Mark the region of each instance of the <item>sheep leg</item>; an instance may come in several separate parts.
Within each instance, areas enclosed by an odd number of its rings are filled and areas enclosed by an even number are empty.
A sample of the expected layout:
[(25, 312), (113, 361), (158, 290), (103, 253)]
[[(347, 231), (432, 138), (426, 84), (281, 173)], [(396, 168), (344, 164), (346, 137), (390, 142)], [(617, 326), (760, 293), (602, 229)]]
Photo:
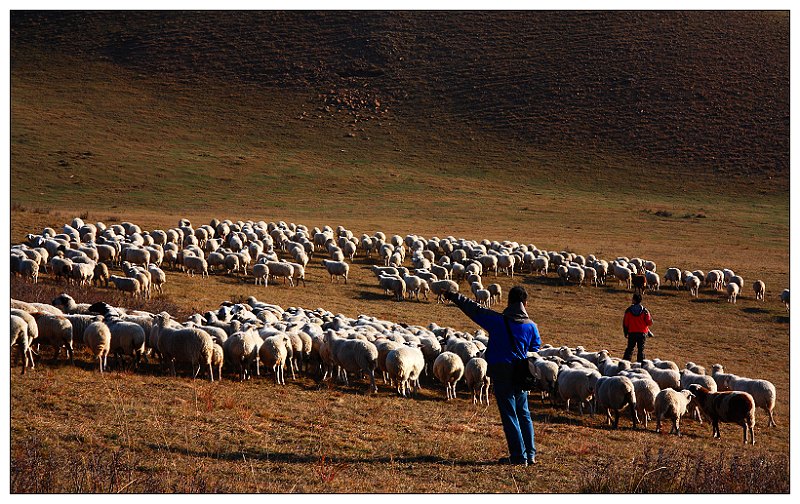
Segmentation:
[(777, 426), (776, 422), (774, 420), (773, 411), (771, 410), (766, 410), (769, 416), (768, 427), (773, 426)]

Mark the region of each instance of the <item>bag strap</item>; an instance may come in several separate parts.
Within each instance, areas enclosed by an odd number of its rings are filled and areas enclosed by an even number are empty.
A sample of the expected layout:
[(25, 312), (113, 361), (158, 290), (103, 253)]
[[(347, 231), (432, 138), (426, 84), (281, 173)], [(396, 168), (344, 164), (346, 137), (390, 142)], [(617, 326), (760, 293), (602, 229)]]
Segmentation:
[(509, 340), (510, 347), (512, 351), (516, 349), (515, 340), (512, 334), (509, 321), (507, 316), (503, 315), (503, 318)]

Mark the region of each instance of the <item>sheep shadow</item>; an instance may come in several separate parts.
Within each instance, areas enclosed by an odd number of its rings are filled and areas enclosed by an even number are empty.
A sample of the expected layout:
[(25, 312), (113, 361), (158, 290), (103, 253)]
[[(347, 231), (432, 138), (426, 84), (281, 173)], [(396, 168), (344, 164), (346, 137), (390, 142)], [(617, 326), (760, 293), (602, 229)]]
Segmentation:
[(776, 316), (775, 318), (774, 316), (774, 321), (777, 323), (785, 324), (789, 324), (789, 320), (790, 320), (789, 316)]
[(712, 303), (717, 304), (721, 301), (719, 299), (707, 298), (695, 298), (689, 301), (692, 303), (703, 304), (707, 304)]
[(760, 314), (767, 313), (770, 311), (769, 310), (762, 308), (752, 307), (748, 307), (746, 308), (742, 308), (743, 313), (754, 314)]
[(370, 301), (380, 301), (389, 299), (393, 301), (393, 297), (382, 293), (366, 290), (359, 290), (358, 293), (359, 299)]

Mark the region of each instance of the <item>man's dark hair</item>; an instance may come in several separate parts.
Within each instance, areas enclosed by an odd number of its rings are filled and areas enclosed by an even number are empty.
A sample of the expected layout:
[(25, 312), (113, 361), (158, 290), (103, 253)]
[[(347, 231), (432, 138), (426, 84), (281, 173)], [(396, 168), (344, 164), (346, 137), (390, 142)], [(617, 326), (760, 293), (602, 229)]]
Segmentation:
[(641, 303), (642, 299), (642, 298), (641, 294), (637, 293), (633, 294), (633, 302), (634, 304), (638, 304)]
[(515, 286), (510, 289), (508, 296), (508, 302), (509, 306), (516, 303), (523, 303), (527, 301), (528, 295), (524, 287), (520, 286)]

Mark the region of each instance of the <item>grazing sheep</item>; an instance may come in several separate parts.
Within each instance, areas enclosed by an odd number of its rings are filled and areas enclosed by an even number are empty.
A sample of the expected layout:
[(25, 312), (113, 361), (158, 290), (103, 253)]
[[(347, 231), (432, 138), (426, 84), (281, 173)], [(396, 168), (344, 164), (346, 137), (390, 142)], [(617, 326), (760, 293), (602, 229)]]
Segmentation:
[(789, 312), (789, 289), (785, 289), (781, 292), (780, 296), (780, 300), (784, 303), (787, 312)]
[(545, 256), (539, 256), (534, 259), (531, 264), (531, 273), (537, 272), (542, 276), (546, 276), (548, 271), (549, 265), (549, 259)]
[(435, 358), (433, 369), (433, 374), (440, 382), (446, 385), (446, 400), (456, 399), (456, 384), (462, 378), (465, 368), (462, 360), (456, 353), (445, 351)]
[(166, 275), (164, 271), (154, 264), (148, 264), (148, 271), (151, 276), (151, 283), (157, 292), (163, 294), (163, 285), (166, 281)]
[(10, 318), (11, 347), (18, 344), (19, 353), (22, 357), (23, 361), (22, 373), (23, 375), (28, 367), (34, 368), (33, 355), (31, 347), (31, 341), (28, 334), (28, 324), (23, 318), (11, 313)]
[(738, 293), (739, 295), (740, 287), (737, 283), (729, 282), (726, 288), (728, 295), (727, 302), (736, 304), (736, 300)]
[(18, 270), (22, 277), (22, 278), (31, 280), (34, 285), (38, 282), (39, 265), (36, 261), (26, 258), (19, 261), (19, 265)]
[(217, 370), (217, 379), (221, 381), (222, 379), (222, 370), (224, 362), (224, 351), (221, 345), (215, 342), (213, 348), (211, 365), (212, 369)]
[(424, 356), (422, 352), (419, 348), (402, 345), (401, 346), (387, 353), (385, 365), (389, 376), (393, 383), (396, 385), (398, 394), (405, 397), (413, 384), (413, 396), (419, 389), (419, 378), (424, 368), (425, 364)]
[(684, 282), (685, 286), (689, 291), (691, 297), (697, 297), (698, 295), (701, 282), (700, 278), (694, 275), (689, 275), (684, 278)]
[(224, 352), (226, 361), (234, 363), (238, 369), (240, 380), (250, 379), (252, 363), (256, 363), (256, 374), (260, 373), (260, 362), (259, 355), (260, 345), (264, 342), (258, 334), (250, 330), (235, 332), (228, 337), (222, 345)]
[(208, 263), (204, 258), (184, 253), (183, 261), (183, 265), (187, 273), (188, 274), (193, 277), (195, 273), (199, 273), (203, 277), (208, 277)]
[(388, 371), (386, 365), (386, 358), (391, 351), (404, 346), (402, 343), (391, 340), (383, 340), (379, 342), (376, 341), (376, 346), (378, 353), (377, 368), (381, 371), (384, 383), (390, 383)]
[(94, 358), (97, 359), (99, 372), (102, 374), (103, 370), (107, 367), (107, 358), (111, 348), (111, 332), (107, 325), (100, 320), (96, 320), (87, 326), (83, 333), (83, 341), (85, 345), (91, 352)]
[[(636, 429), (638, 421), (636, 410), (636, 397), (633, 383), (627, 376), (604, 376), (597, 379), (595, 397), (597, 409), (602, 410), (606, 412), (607, 422), (615, 430), (618, 426), (619, 416), (621, 411), (627, 407), (630, 409), (633, 428)], [(613, 411), (614, 415), (613, 422), (611, 412)]]
[(132, 297), (142, 296), (141, 283), (135, 278), (122, 277), (115, 275), (111, 275), (109, 278), (118, 290), (130, 293)]
[(265, 287), (268, 285), (269, 269), (267, 265), (262, 263), (258, 263), (253, 266), (252, 271), (254, 277), (254, 281), (255, 285), (259, 285), (262, 281)]
[(331, 282), (333, 282), (335, 277), (340, 276), (344, 278), (344, 283), (347, 284), (348, 277), (349, 271), (349, 264), (343, 261), (322, 260), (322, 263), (328, 272), (331, 278)]
[(655, 413), (657, 421), (656, 428), (656, 432), (661, 433), (661, 423), (662, 419), (672, 420), (672, 427), (669, 434), (675, 433), (680, 437), (680, 418), (687, 413), (689, 404), (694, 394), (688, 390), (678, 391), (671, 388), (665, 388), (658, 393), (655, 402)]
[(141, 325), (134, 322), (126, 321), (114, 316), (106, 316), (103, 318), (111, 333), (111, 341), (109, 353), (114, 354), (118, 362), (122, 362), (122, 356), (128, 356), (132, 357), (130, 368), (135, 369), (144, 354), (146, 347), (146, 341), (145, 332)]
[(176, 362), (190, 363), (192, 367), (193, 378), (196, 378), (202, 369), (207, 369), (209, 373), (209, 378), (213, 383), (213, 369), (211, 365), (214, 341), (208, 333), (198, 328), (189, 328), (177, 329), (169, 326), (170, 316), (165, 311), (155, 316), (155, 325), (159, 328), (158, 349), (164, 362), (169, 362), (172, 376), (177, 376), (175, 366)]
[(70, 271), (71, 280), (82, 286), (91, 284), (94, 274), (95, 262), (87, 263), (83, 263), (73, 262), (71, 272)]
[[(717, 392), (717, 385), (712, 376), (696, 373), (688, 369), (685, 369), (680, 372), (681, 388), (688, 391), (690, 384), (698, 384), (708, 389), (713, 392)], [(702, 423), (702, 420), (697, 403), (693, 402), (690, 406), (690, 412), (694, 418)]]
[(690, 361), (686, 363), (685, 368), (692, 372), (696, 374), (705, 375), (706, 371), (704, 367), (696, 364)]
[(269, 276), (275, 278), (282, 277), (285, 285), (287, 278), (291, 287), (294, 286), (293, 275), (294, 277), (294, 268), (290, 263), (274, 261), (267, 261), (266, 264), (269, 271)]
[(67, 355), (71, 363), (73, 363), (73, 331), (72, 326), (68, 319), (63, 315), (53, 315), (42, 312), (35, 312), (30, 315), (35, 319), (38, 331), (38, 337), (30, 344), (42, 344), (54, 347), (54, 355), (53, 362), (56, 362), (60, 353), (62, 347), (66, 348)]
[(386, 292), (391, 292), (397, 301), (403, 300), (407, 291), (407, 284), (404, 279), (396, 277), (389, 277), (383, 276), (379, 278), (379, 286)]
[[(714, 366), (715, 371), (713, 377), (718, 386), (718, 391), (735, 391), (746, 392), (752, 396), (755, 402), (756, 407), (763, 409), (769, 417), (768, 426), (775, 426), (774, 416), (773, 412), (776, 400), (776, 390), (774, 384), (767, 380), (746, 378), (733, 374), (726, 374), (721, 372), (723, 368)], [(709, 389), (713, 392), (717, 390)], [(716, 372), (717, 368), (720, 372)]]
[(753, 284), (753, 289), (756, 300), (764, 300), (765, 290), (765, 283), (761, 280), (756, 280)]
[(752, 396), (745, 392), (734, 391), (718, 392), (712, 392), (700, 385), (692, 384), (689, 391), (694, 395), (699, 406), (704, 415), (712, 421), (712, 437), (720, 438), (719, 422), (735, 423), (743, 427), (743, 442), (747, 444), (748, 431), (750, 435), (751, 444), (755, 444), (754, 434), (755, 416), (755, 402)]
[(647, 275), (643, 274), (637, 274), (632, 276), (631, 282), (634, 292), (640, 294), (640, 295), (644, 294), (644, 290), (648, 287), (647, 279)]
[(488, 285), (486, 289), (490, 292), (490, 305), (499, 302), (502, 298), (502, 287), (498, 284), (495, 283)]
[(582, 368), (571, 368), (565, 365), (561, 365), (558, 373), (557, 386), (558, 394), (565, 403), (565, 411), (569, 411), (569, 404), (572, 399), (578, 403), (579, 413), (583, 415), (583, 405), (585, 401), (588, 405), (591, 413), (594, 409), (589, 399), (594, 395), (596, 383), (601, 376), (599, 371)]
[(92, 279), (93, 286), (95, 283), (99, 286), (102, 282), (104, 287), (108, 288), (108, 284), (110, 275), (107, 265), (101, 262), (97, 262), (94, 267)]
[(529, 371), (536, 379), (542, 392), (541, 399), (544, 403), (544, 395), (546, 392), (549, 396), (552, 404), (554, 400), (556, 391), (559, 368), (558, 364), (552, 361), (539, 357), (530, 357), (528, 360)]
[(487, 373), (488, 365), (485, 359), (478, 357), (474, 357), (466, 364), (464, 373), (465, 379), (468, 389), (472, 391), (473, 397), (473, 404), (479, 403), (483, 404), (484, 390), (485, 392), (486, 402), (487, 406), (489, 402), (489, 389), (491, 380)]
[(285, 334), (279, 334), (265, 338), (259, 350), (259, 357), (262, 364), (273, 371), (277, 384), (285, 385), (284, 370), (288, 354), (288, 350), (290, 343), (289, 337)]
[(72, 297), (65, 293), (62, 293), (51, 301), (52, 305), (60, 309), (64, 314), (90, 314), (90, 305), (85, 303), (77, 303)]
[(338, 338), (333, 331), (327, 331), (324, 336), (324, 341), (330, 348), (333, 362), (341, 369), (341, 375), (348, 384), (347, 373), (366, 373), (370, 378), (370, 391), (377, 392), (374, 376), (377, 365), (378, 352), (374, 344), (360, 339), (348, 339)]
[(451, 292), (455, 293), (459, 292), (459, 286), (455, 281), (451, 280), (441, 280), (434, 282), (430, 283), (430, 288), (431, 292), (437, 296), (437, 303), (442, 303), (444, 299), (443, 293), (447, 292)]
[(680, 289), (681, 277), (682, 274), (680, 269), (672, 267), (667, 269), (664, 275), (664, 280), (674, 285), (678, 290)]
[(655, 402), (660, 390), (656, 382), (649, 377), (638, 377), (634, 374), (628, 375), (633, 384), (636, 400), (636, 411), (640, 421), (644, 424), (644, 428), (647, 429), (649, 421), (655, 410)]

